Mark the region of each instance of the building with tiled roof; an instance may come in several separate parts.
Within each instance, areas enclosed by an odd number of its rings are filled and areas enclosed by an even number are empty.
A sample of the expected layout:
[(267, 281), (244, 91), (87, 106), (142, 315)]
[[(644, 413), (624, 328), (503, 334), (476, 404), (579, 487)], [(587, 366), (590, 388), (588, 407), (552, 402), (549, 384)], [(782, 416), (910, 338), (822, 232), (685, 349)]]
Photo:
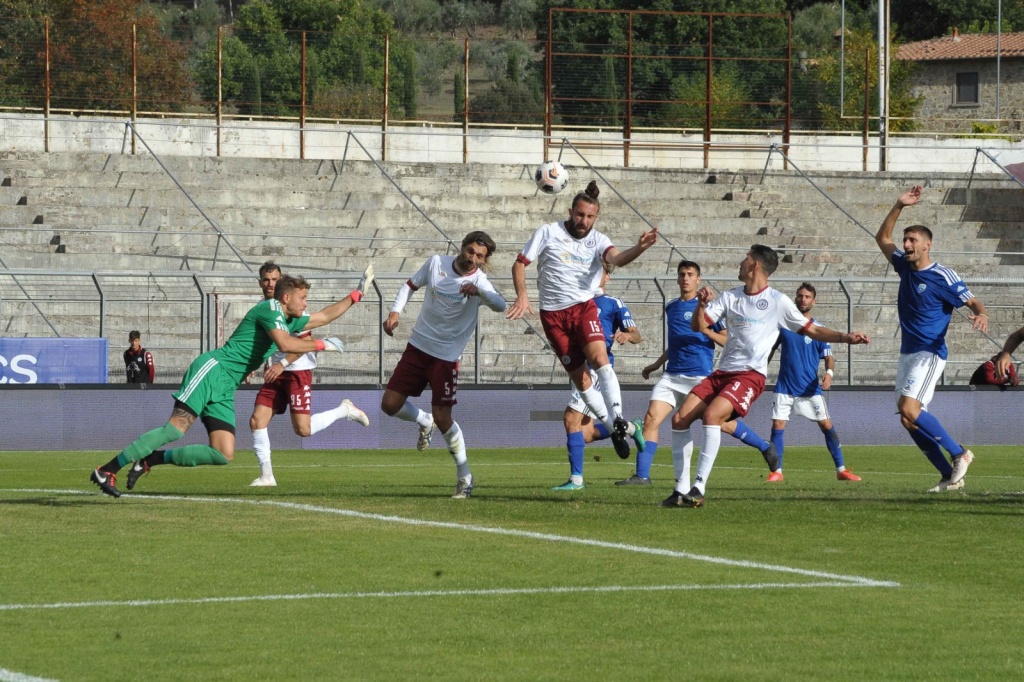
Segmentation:
[[(911, 93), (922, 100), (916, 115), (922, 129), (942, 131), (971, 132), (973, 122), (992, 125), (998, 117), (1001, 131), (1020, 132), (1024, 111), (1024, 32), (960, 35), (955, 29), (952, 35), (901, 45), (896, 52), (896, 59), (914, 62)], [(996, 108), (997, 53), (999, 58), (998, 114)]]

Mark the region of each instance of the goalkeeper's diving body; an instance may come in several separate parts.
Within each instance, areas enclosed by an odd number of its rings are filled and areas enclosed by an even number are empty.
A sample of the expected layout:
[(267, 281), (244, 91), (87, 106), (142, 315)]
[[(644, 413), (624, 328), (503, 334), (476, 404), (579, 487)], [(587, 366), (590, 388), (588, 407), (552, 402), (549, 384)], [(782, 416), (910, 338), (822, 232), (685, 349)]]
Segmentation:
[[(262, 301), (249, 310), (225, 344), (219, 348), (201, 355), (187, 368), (179, 390), (173, 394), (175, 402), (171, 416), (166, 424), (142, 435), (111, 460), (91, 473), (90, 480), (109, 496), (119, 497), (122, 493), (116, 486), (116, 475), (125, 465), (134, 464), (127, 475), (127, 489), (131, 491), (140, 476), (158, 464), (174, 464), (178, 466), (225, 465), (233, 459), (235, 444), (235, 393), (248, 374), (260, 367), (276, 349), (292, 354), (316, 351), (342, 351), (343, 345), (337, 338), (319, 339), (293, 337), (291, 333), (321, 327), (337, 319), (362, 298), (370, 287), (373, 277), (372, 264), (366, 270), (356, 289), (343, 299), (311, 314), (306, 313), (309, 283), (301, 277), (283, 276), (277, 283), (273, 299)], [(166, 445), (182, 438), (198, 417), (208, 431), (209, 445), (197, 444), (161, 450)]]

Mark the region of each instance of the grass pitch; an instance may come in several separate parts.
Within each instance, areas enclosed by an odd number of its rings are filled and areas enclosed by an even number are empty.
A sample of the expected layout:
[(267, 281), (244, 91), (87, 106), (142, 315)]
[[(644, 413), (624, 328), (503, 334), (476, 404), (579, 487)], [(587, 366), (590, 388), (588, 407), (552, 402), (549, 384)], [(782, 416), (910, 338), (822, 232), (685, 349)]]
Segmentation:
[(749, 449), (725, 448), (717, 461), (704, 509), (662, 509), (672, 478), (667, 449), (659, 451), (651, 488), (615, 487), (632, 469), (605, 448), (588, 450), (586, 490), (569, 494), (549, 490), (568, 476), (564, 453), (560, 449), (470, 451), (477, 487), (471, 500), (450, 500), (456, 474), (448, 453), (436, 447), (428, 451), (275, 451), (276, 489), (249, 488), (258, 471), (251, 453), (241, 452), (229, 467), (156, 468), (119, 501), (102, 496), (86, 477), (109, 453), (0, 453), (0, 679), (102, 680), (262, 679), (665, 679), (676, 677), (723, 679), (1003, 679), (1021, 676), (1020, 635), (1024, 621), (1024, 469), (1017, 448), (979, 447), (963, 493), (925, 494), (939, 477), (912, 448), (845, 447), (847, 461), (863, 482), (838, 482), (825, 448), (788, 448), (784, 483), (765, 485), (761, 459)]

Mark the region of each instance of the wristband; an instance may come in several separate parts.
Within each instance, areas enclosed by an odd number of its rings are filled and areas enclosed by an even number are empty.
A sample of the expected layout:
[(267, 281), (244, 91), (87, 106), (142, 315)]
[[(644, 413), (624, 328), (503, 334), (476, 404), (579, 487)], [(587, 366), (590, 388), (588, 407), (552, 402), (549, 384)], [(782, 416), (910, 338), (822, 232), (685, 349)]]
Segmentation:
[(280, 360), (278, 364), (282, 365), (282, 370), (286, 370), (289, 364), (286, 358), (282, 358), (282, 360)]
[(834, 376), (834, 373), (832, 369), (827, 369), (826, 371), (826, 375), (830, 376)]
[(357, 289), (351, 292), (350, 295), (354, 303), (359, 303), (362, 297), (363, 297), (363, 293)]
[(315, 339), (315, 351), (324, 351), (326, 347), (325, 342), (321, 339)]

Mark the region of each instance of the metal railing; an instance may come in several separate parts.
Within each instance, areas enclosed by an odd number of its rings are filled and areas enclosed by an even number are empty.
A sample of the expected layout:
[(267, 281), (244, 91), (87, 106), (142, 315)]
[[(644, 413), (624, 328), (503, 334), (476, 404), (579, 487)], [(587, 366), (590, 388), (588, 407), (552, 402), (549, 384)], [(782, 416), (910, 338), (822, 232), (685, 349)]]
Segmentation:
[[(248, 273), (130, 272), (68, 272), (0, 269), (0, 324), (8, 336), (103, 336), (110, 342), (111, 382), (122, 381), (120, 354), (127, 345), (127, 331), (140, 329), (146, 346), (156, 356), (159, 382), (175, 383), (191, 360), (226, 337), (249, 308), (261, 299), (255, 278)], [(814, 316), (831, 328), (864, 330), (874, 337), (872, 345), (837, 349), (837, 385), (886, 385), (894, 377), (899, 348), (895, 298), (898, 282), (892, 278), (807, 278), (773, 277), (773, 286), (790, 295), (802, 281), (811, 281), (819, 289)], [(374, 293), (321, 333), (345, 339), (347, 352), (324, 358), (316, 381), (336, 383), (385, 384), (401, 352), (421, 305), (418, 295), (407, 307), (395, 338), (383, 334), (382, 324), (394, 295), (408, 276), (380, 274)], [(510, 322), (488, 310), (481, 310), (477, 334), (464, 353), (462, 382), (561, 385), (567, 380), (557, 360), (547, 349), (543, 334)], [(1024, 296), (1024, 280), (976, 279), (969, 282), (973, 292), (988, 305), (991, 317), (989, 338), (971, 331), (969, 324), (955, 317), (948, 336), (950, 352), (946, 383), (964, 384), (975, 367), (997, 351), (1003, 339), (1024, 324), (1019, 302)], [(629, 277), (627, 267), (614, 276), (609, 292), (625, 301), (646, 340), (639, 346), (616, 346), (616, 365), (623, 384), (640, 383), (639, 370), (663, 351), (666, 335), (661, 314), (667, 301), (678, 296), (674, 277)], [(311, 274), (310, 310), (315, 310), (347, 294), (360, 275), (355, 272), (343, 275)], [(490, 277), (508, 301), (512, 298), (511, 278), (500, 273)], [(705, 276), (705, 282), (720, 290), (737, 285), (734, 277)], [(532, 302), (538, 301), (532, 276), (528, 284)]]

